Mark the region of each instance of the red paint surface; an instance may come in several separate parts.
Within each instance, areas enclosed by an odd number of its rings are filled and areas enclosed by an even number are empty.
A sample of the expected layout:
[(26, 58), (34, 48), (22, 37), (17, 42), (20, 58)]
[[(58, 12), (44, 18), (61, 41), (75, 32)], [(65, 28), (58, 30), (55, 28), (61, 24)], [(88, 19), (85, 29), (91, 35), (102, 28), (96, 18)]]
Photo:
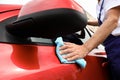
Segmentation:
[(48, 1), (42, 0), (38, 0), (34, 1), (34, 0), (30, 2), (23, 6), (20, 12), (20, 15), (18, 16), (21, 16), (32, 13), (40, 11), (48, 10), (52, 9), (61, 8), (67, 8), (74, 9), (81, 12), (81, 13), (85, 13), (84, 12), (81, 6), (79, 5), (75, 2), (73, 1), (75, 0), (46, 0)]
[(39, 79), (46, 80), (81, 80), (79, 79), (86, 80), (90, 80), (88, 79), (95, 80), (108, 80), (108, 76), (107, 69), (103, 67), (102, 66), (103, 61), (104, 63), (105, 58), (96, 57), (90, 56), (88, 56), (85, 58), (87, 62), (87, 65), (85, 69), (81, 69), (80, 66), (75, 65), (77, 64), (61, 64), (58, 59), (55, 53), (55, 46), (44, 46), (26, 45), (25, 45), (7, 44), (0, 44), (0, 66), (1, 64), (0, 73), (0, 80), (11, 80), (9, 79), (18, 80), (41, 80)]
[(20, 9), (22, 5), (18, 5), (6, 4), (0, 4), (0, 12), (11, 10), (16, 9)]
[[(17, 16), (19, 12), (20, 8), (21, 10), (21, 5), (12, 5), (4, 4), (0, 4), (0, 21), (2, 21), (13, 16)], [(13, 11), (12, 12), (12, 10), (13, 10)]]

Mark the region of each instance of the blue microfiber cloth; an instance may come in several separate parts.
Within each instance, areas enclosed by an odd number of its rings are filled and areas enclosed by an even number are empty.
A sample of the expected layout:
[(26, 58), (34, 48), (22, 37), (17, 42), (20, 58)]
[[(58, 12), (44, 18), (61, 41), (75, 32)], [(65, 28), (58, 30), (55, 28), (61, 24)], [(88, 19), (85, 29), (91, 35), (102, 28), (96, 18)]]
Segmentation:
[(77, 59), (73, 61), (68, 61), (61, 56), (63, 56), (66, 54), (61, 54), (63, 55), (59, 54), (60, 50), (59, 52), (59, 47), (64, 45), (64, 43), (62, 37), (58, 37), (55, 41), (56, 47), (56, 53), (61, 63), (77, 63), (80, 67), (85, 68), (86, 66), (86, 61), (83, 59)]

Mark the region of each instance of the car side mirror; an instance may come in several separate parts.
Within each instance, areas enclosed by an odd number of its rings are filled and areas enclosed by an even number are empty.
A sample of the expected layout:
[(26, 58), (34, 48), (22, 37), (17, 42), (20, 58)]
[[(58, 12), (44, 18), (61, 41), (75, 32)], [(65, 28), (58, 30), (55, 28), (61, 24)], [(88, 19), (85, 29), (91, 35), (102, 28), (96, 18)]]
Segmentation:
[(39, 37), (48, 38), (52, 39), (50, 38), (55, 38), (59, 36), (62, 36), (76, 32), (80, 30), (81, 30), (86, 27), (87, 23), (87, 19), (86, 15), (76, 10), (65, 8), (59, 8), (57, 9), (53, 9), (37, 12), (30, 14), (25, 15), (20, 17), (18, 17), (16, 21), (7, 25), (6, 24), (6, 29), (8, 33), (12, 34), (13, 36), (22, 37)]

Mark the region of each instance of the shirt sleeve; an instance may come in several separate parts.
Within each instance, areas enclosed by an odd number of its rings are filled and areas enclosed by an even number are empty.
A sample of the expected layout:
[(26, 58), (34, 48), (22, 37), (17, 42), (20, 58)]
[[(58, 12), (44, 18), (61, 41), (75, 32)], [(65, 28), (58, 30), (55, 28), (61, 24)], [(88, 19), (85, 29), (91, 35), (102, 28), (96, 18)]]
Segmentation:
[(106, 11), (110, 10), (110, 9), (115, 7), (120, 6), (120, 0), (105, 0), (105, 7)]

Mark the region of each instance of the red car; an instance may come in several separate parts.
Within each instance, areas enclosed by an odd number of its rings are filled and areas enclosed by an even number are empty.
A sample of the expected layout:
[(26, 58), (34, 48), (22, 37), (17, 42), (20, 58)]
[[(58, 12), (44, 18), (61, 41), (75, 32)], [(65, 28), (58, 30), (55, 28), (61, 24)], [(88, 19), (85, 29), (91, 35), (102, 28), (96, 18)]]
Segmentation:
[[(46, 0), (48, 1), (42, 0), (33, 0), (24, 5), (16, 5), (4, 4), (0, 4), (0, 80), (109, 80), (109, 71), (107, 66), (103, 65), (106, 61), (106, 57), (100, 57), (98, 56), (103, 54), (102, 53), (106, 54), (104, 52), (96, 53), (87, 56), (85, 59), (87, 63), (86, 67), (84, 69), (79, 66), (76, 64), (62, 64), (58, 58), (56, 54), (56, 47), (52, 39), (58, 36), (62, 36), (75, 32), (79, 30), (84, 28), (84, 30), (85, 34), (80, 40), (86, 39), (91, 36), (90, 35), (90, 31), (86, 28), (85, 29), (86, 24), (86, 20), (87, 20), (84, 16), (85, 16), (85, 12), (83, 8), (73, 0)], [(73, 24), (77, 25), (78, 26), (73, 26)]]

